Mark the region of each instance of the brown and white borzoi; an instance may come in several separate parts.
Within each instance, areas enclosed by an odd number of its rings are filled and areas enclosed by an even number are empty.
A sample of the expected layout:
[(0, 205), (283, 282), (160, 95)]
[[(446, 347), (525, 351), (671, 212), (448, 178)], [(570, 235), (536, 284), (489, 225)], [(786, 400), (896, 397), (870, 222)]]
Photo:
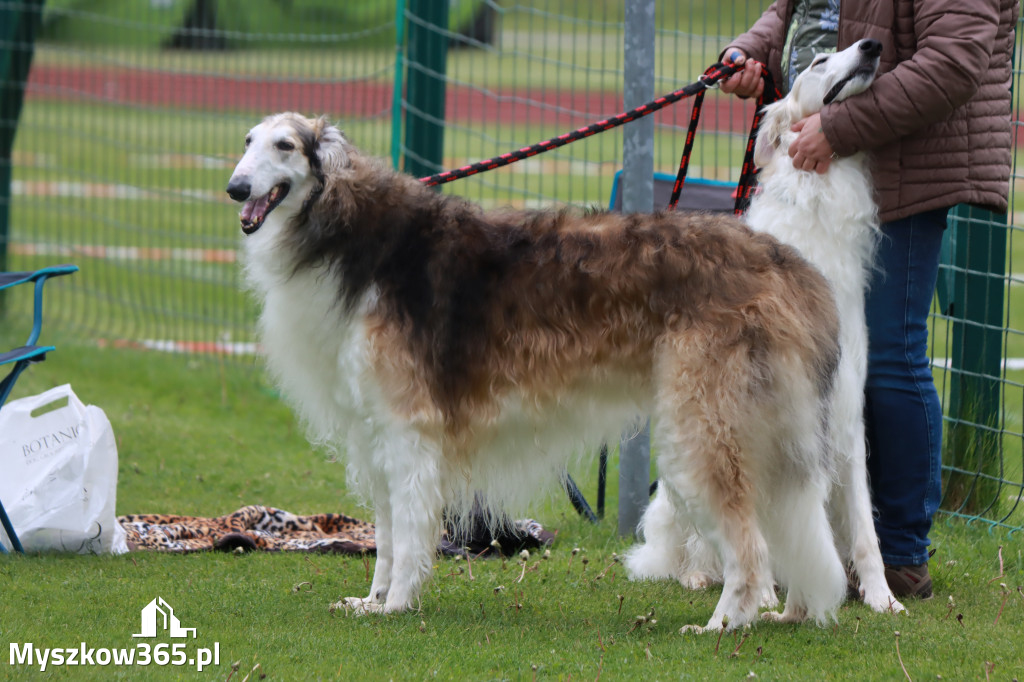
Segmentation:
[[(875, 78), (882, 46), (877, 40), (863, 40), (838, 53), (818, 55), (796, 80), (788, 96), (766, 108), (763, 126), (756, 141), (755, 161), (761, 168), (759, 176), (760, 191), (753, 200), (745, 221), (755, 230), (772, 235), (793, 246), (828, 277), (835, 293), (840, 314), (840, 339), (842, 354), (831, 404), (833, 445), (836, 455), (836, 481), (830, 495), (830, 515), (841, 554), (856, 570), (861, 598), (876, 611), (904, 611), (887, 584), (872, 515), (867, 480), (863, 411), (867, 356), (867, 332), (864, 314), (864, 298), (878, 235), (878, 221), (866, 156), (862, 153), (834, 159), (825, 174), (795, 169), (787, 152), (797, 133), (790, 126), (828, 105), (865, 91)], [(687, 587), (698, 588), (722, 579), (721, 564), (702, 536), (680, 520), (677, 509), (684, 505), (668, 491), (657, 495), (642, 519), (646, 543), (632, 550), (625, 562), (633, 578), (676, 578)], [(775, 598), (773, 591), (765, 594), (765, 603), (771, 605)]]
[(400, 612), (414, 607), (431, 570), (444, 507), (468, 510), (476, 494), (492, 507), (520, 509), (536, 490), (557, 479), (572, 451), (617, 435), (623, 424), (641, 413), (653, 414), (661, 481), (721, 555), (725, 588), (706, 629), (738, 628), (754, 619), (773, 573), (789, 589), (784, 619), (830, 619), (845, 593), (845, 575), (831, 534), (825, 506), (833, 469), (827, 444), (828, 404), (839, 355), (837, 313), (827, 283), (796, 251), (730, 217), (672, 213), (621, 215), (604, 212), (485, 210), (463, 199), (441, 195), (359, 151), (328, 121), (288, 113), (271, 116), (252, 129), (226, 191), (240, 203), (247, 282), (263, 306), (259, 326), (270, 370), (316, 440), (345, 452), (350, 480), (375, 506), (378, 550), (370, 594), (343, 602), (359, 612)]

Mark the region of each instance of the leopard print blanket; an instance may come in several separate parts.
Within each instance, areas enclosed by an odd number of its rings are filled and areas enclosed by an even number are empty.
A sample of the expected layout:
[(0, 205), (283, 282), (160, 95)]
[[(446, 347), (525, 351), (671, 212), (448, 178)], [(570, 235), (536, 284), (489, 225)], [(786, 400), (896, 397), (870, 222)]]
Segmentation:
[[(342, 514), (322, 514), (302, 516), (271, 507), (254, 505), (244, 507), (228, 515), (212, 518), (154, 514), (123, 515), (117, 519), (126, 532), (129, 549), (185, 553), (214, 549), (225, 551), (243, 550), (329, 552), (355, 554), (376, 551), (374, 525)], [(474, 520), (468, 537), (457, 541), (449, 528), (443, 532), (438, 545), (439, 552), (448, 555), (471, 553), (485, 555), (493, 551), (492, 541), (497, 540), (506, 557), (523, 548), (535, 548), (550, 545), (556, 534), (547, 531), (536, 521), (528, 519), (514, 522), (493, 536), (485, 524)]]

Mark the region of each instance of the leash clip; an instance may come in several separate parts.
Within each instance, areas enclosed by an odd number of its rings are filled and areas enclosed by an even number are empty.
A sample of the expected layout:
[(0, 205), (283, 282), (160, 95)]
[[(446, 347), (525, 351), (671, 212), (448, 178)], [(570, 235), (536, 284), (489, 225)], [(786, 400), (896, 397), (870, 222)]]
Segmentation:
[(721, 86), (721, 80), (719, 79), (712, 82), (708, 82), (708, 75), (705, 73), (698, 77), (698, 81), (707, 89), (711, 90), (715, 89), (719, 89)]

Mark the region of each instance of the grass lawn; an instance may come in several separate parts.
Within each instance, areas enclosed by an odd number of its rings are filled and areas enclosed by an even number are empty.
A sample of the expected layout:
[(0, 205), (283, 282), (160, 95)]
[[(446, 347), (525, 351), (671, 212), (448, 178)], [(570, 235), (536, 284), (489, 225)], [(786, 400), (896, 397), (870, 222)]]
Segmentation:
[[(821, 679), (904, 680), (900, 659), (911, 679), (1009, 679), (1023, 677), (1024, 571), (1020, 537), (939, 517), (934, 534), (935, 599), (911, 605), (908, 615), (877, 614), (854, 602), (841, 607), (837, 622), (824, 627), (759, 624), (742, 635), (680, 636), (680, 626), (708, 619), (720, 592), (687, 592), (674, 583), (629, 583), (612, 557), (629, 545), (615, 536), (615, 484), (611, 484), (608, 518), (594, 526), (578, 518), (562, 495), (551, 492), (529, 514), (559, 533), (548, 560), (531, 557), (524, 575), (518, 561), (479, 560), (472, 563), (472, 580), (465, 562), (439, 558), (417, 614), (357, 618), (329, 612), (328, 605), (339, 598), (366, 593), (373, 560), (356, 557), (284, 554), (233, 554), (0, 557), (0, 632), (7, 646), (29, 642), (40, 648), (123, 648), (138, 645), (139, 611), (158, 595), (172, 605), (183, 626), (198, 629), (187, 650), (219, 647), (220, 663), (200, 673), (190, 666), (50, 667), (48, 676), (72, 679), (227, 679), (238, 661), (237, 681), (260, 665), (251, 679), (423, 680), (744, 679), (753, 673), (761, 680)], [(80, 347), (58, 340), (58, 352), (24, 374), (15, 391), (19, 397), (68, 381), (84, 401), (102, 406), (113, 424), (120, 451), (117, 512), (221, 515), (247, 504), (268, 504), (299, 513), (338, 511), (369, 519), (373, 515), (345, 492), (344, 469), (308, 447), (289, 410), (280, 403), (253, 363), (201, 361), (157, 353)], [(593, 501), (596, 465), (590, 461), (572, 472)], [(19, 680), (37, 676), (4, 656), (0, 679)], [(654, 610), (653, 622), (636, 623)], [(14, 342), (3, 330), (0, 343)]]

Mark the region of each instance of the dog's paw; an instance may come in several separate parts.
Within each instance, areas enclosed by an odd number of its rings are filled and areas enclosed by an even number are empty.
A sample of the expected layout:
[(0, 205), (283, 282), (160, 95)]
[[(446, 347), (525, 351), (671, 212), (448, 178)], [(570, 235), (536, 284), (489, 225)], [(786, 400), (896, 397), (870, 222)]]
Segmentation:
[(862, 601), (874, 611), (880, 613), (901, 613), (906, 612), (905, 606), (886, 590), (883, 594), (869, 595), (862, 590)]
[(785, 610), (781, 612), (775, 611), (769, 611), (762, 613), (760, 617), (763, 621), (777, 623), (803, 623), (806, 619), (806, 611), (801, 609), (794, 611)]
[(778, 607), (780, 602), (776, 591), (773, 585), (770, 585), (762, 591), (760, 602), (760, 607), (766, 609), (773, 610)]
[(749, 627), (749, 623), (745, 621), (732, 620), (727, 616), (720, 616), (715, 613), (706, 625), (702, 626), (694, 624), (690, 625), (686, 625), (679, 629), (679, 633), (683, 635), (692, 634), (718, 633), (724, 631), (730, 631), (740, 628), (745, 629)]
[(901, 613), (906, 611), (905, 607), (896, 599), (887, 585), (882, 587), (872, 587), (862, 584), (859, 591), (862, 601), (874, 611), (880, 613)]
[(365, 598), (349, 597), (330, 605), (329, 609), (331, 613), (342, 610), (347, 614), (357, 615), (356, 616), (369, 614), (384, 613), (384, 604), (371, 601), (369, 598)]
[(684, 588), (692, 590), (700, 590), (705, 589), (715, 583), (714, 577), (704, 572), (698, 571), (694, 571), (680, 576), (679, 581)]
[(884, 610), (894, 613), (905, 613), (906, 609), (903, 604), (894, 597), (889, 597), (887, 605)]

